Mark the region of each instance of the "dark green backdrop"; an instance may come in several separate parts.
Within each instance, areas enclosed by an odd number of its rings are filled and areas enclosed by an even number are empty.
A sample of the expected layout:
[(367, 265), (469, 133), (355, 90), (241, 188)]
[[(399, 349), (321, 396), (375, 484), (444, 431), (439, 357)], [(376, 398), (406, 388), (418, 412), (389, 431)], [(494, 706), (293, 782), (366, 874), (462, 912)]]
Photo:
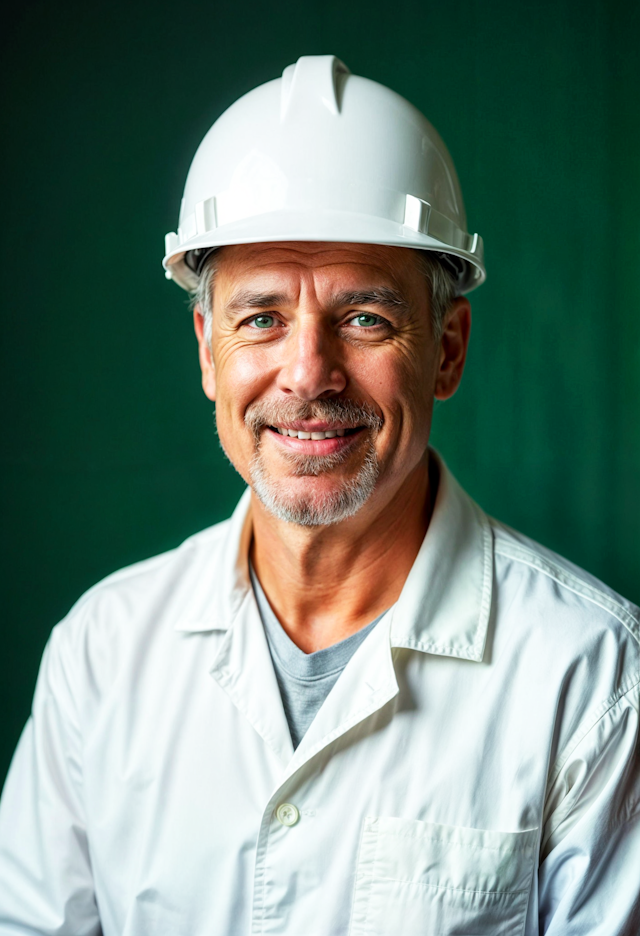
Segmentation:
[(420, 107), (446, 139), (459, 171), (471, 224), (485, 239), (489, 280), (473, 297), (475, 319), (468, 369), (460, 394), (437, 410), (434, 440), (463, 484), (489, 512), (554, 548), (640, 603), (640, 287), (640, 208), (639, 5), (635, 2), (553, 0), (527, 4), (504, 0), (388, 3), (366, 0), (284, 3), (109, 0), (20, 2), (4, 23), (2, 219), (2, 395), (4, 559), (0, 743), (1, 776), (28, 712), (40, 655), (50, 629), (87, 586), (121, 566), (174, 546), (190, 533), (229, 515), (242, 487), (216, 445), (210, 405), (200, 391), (195, 345), (183, 292), (164, 279), (160, 265), (164, 233), (175, 228), (181, 190), (192, 153), (212, 121), (243, 92), (277, 75), (301, 54), (335, 53), (354, 71), (388, 84)]

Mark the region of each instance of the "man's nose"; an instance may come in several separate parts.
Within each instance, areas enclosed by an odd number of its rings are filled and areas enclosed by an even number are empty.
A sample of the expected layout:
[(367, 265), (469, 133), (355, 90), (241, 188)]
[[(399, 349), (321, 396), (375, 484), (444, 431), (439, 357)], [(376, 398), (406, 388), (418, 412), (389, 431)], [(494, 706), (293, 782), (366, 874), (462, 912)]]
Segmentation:
[(325, 322), (319, 321), (312, 316), (304, 316), (284, 344), (284, 356), (277, 380), (278, 388), (286, 393), (292, 393), (303, 400), (313, 400), (325, 396), (332, 396), (343, 391), (347, 383), (347, 377), (339, 351), (339, 340)]

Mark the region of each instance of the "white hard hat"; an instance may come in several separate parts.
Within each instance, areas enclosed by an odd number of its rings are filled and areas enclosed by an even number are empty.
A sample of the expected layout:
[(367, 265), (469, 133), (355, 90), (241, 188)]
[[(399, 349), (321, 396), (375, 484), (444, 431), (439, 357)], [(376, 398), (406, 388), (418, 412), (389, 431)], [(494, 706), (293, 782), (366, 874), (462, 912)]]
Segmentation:
[(245, 94), (222, 114), (201, 142), (189, 170), (180, 215), (178, 232), (166, 234), (165, 274), (187, 290), (195, 289), (203, 261), (215, 247), (233, 244), (285, 241), (312, 241), (366, 243), (416, 248), (438, 252), (458, 277), (460, 293), (471, 290), (484, 281), (483, 242), (477, 234), (468, 235), (462, 195), (453, 162), (437, 131), (412, 104), (390, 89), (374, 81), (353, 75), (337, 57), (305, 56), (285, 69), (281, 78), (270, 81)]

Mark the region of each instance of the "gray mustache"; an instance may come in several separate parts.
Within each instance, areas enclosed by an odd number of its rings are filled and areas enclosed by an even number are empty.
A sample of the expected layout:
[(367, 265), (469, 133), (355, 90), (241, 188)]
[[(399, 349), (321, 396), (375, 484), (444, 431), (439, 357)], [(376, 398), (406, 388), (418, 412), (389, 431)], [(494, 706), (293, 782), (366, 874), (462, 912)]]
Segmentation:
[(365, 426), (378, 431), (382, 426), (383, 420), (371, 406), (348, 399), (335, 398), (337, 399), (321, 399), (310, 401), (293, 400), (271, 401), (258, 401), (247, 408), (244, 418), (245, 424), (250, 428), (257, 440), (262, 428), (280, 423), (302, 420), (317, 419), (341, 424), (347, 427)]

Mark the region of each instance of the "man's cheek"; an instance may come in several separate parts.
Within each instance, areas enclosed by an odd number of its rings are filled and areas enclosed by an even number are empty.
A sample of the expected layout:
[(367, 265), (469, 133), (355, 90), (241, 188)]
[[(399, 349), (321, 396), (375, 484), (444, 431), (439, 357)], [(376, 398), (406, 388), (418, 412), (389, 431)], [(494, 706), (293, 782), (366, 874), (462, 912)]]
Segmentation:
[(252, 456), (254, 447), (251, 432), (245, 425), (241, 413), (237, 413), (219, 402), (216, 407), (216, 428), (219, 441), (226, 455), (245, 480), (248, 476), (247, 467)]

